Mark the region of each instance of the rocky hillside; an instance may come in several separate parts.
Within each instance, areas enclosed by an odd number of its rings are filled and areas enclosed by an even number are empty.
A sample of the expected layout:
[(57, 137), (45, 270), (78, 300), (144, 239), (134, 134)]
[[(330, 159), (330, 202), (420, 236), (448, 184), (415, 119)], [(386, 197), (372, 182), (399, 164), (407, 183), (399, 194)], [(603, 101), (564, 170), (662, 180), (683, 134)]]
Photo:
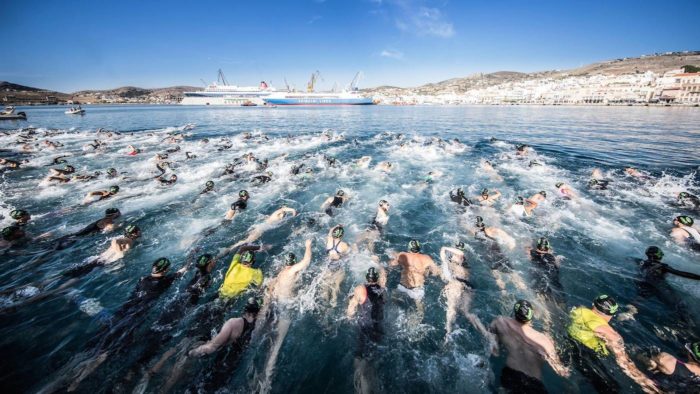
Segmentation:
[(0, 81), (0, 105), (10, 105), (36, 103), (50, 104), (55, 103), (64, 102), (69, 99), (69, 95), (63, 93), (15, 84), (10, 82)]

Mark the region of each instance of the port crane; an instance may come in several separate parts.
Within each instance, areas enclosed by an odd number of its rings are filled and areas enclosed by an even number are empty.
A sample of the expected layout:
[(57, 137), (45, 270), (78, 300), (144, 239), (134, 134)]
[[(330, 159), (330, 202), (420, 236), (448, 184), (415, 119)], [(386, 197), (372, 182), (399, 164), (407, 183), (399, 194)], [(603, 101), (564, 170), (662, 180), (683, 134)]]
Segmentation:
[(314, 92), (314, 87), (316, 83), (318, 80), (322, 80), (321, 76), (320, 71), (317, 70), (313, 73), (312, 73), (311, 77), (307, 85), (307, 92), (310, 92), (308, 93)]
[(360, 71), (358, 72), (357, 72), (355, 76), (351, 82), (348, 90), (352, 91), (356, 91), (360, 89), (358, 89), (358, 85), (360, 81), (364, 76), (364, 74)]
[(221, 84), (225, 86), (228, 86), (228, 83), (222, 70), (223, 69), (219, 69), (218, 72), (217, 80), (217, 84)]

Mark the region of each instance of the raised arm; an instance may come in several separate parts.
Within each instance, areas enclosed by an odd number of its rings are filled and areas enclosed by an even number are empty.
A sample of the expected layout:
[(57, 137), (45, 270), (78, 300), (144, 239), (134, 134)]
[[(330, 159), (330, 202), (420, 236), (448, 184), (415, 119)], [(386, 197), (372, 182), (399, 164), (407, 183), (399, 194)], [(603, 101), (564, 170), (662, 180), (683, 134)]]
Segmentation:
[(289, 268), (294, 272), (300, 272), (306, 269), (309, 265), (311, 261), (312, 255), (311, 249), (312, 243), (312, 239), (307, 239), (305, 243), (306, 250), (304, 256), (301, 261), (294, 265)]
[(630, 359), (625, 350), (624, 346), (624, 342), (621, 336), (609, 326), (601, 326), (595, 329), (596, 335), (602, 338), (613, 353), (616, 361), (624, 373), (641, 386), (641, 387), (645, 392), (654, 393), (658, 393), (659, 392), (652, 380), (642, 373)]
[(334, 198), (335, 197), (329, 197), (321, 204), (320, 209), (322, 210), (326, 208), (327, 206), (331, 204)]
[(193, 357), (200, 357), (204, 355), (210, 354), (216, 351), (223, 346), (237, 339), (241, 334), (243, 330), (243, 318), (232, 318), (225, 323), (218, 334), (213, 339), (202, 345), (190, 351), (189, 355)]

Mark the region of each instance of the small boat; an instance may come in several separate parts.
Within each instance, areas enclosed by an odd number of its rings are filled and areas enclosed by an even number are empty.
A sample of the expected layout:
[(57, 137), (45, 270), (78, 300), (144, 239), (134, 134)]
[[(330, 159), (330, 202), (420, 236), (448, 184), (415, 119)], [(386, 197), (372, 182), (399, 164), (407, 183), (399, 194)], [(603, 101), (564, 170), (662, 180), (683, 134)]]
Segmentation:
[(8, 106), (1, 112), (0, 113), (0, 120), (26, 120), (27, 117), (25, 112), (15, 112), (15, 107), (13, 106)]
[(75, 107), (72, 107), (64, 112), (66, 113), (64, 114), (73, 115), (81, 115), (85, 114), (85, 110), (83, 109), (79, 106)]

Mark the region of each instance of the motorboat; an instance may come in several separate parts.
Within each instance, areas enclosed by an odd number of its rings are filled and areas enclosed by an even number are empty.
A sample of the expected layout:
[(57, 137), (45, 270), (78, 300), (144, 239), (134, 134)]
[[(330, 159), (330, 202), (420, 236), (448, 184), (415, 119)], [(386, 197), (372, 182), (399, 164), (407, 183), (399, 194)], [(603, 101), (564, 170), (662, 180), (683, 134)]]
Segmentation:
[(1, 112), (0, 113), (0, 120), (26, 120), (27, 117), (25, 112), (15, 112), (15, 107), (13, 106), (8, 106)]
[(73, 115), (81, 115), (85, 114), (85, 110), (83, 109), (79, 106), (75, 107), (72, 107), (64, 112), (66, 113), (64, 114)]

